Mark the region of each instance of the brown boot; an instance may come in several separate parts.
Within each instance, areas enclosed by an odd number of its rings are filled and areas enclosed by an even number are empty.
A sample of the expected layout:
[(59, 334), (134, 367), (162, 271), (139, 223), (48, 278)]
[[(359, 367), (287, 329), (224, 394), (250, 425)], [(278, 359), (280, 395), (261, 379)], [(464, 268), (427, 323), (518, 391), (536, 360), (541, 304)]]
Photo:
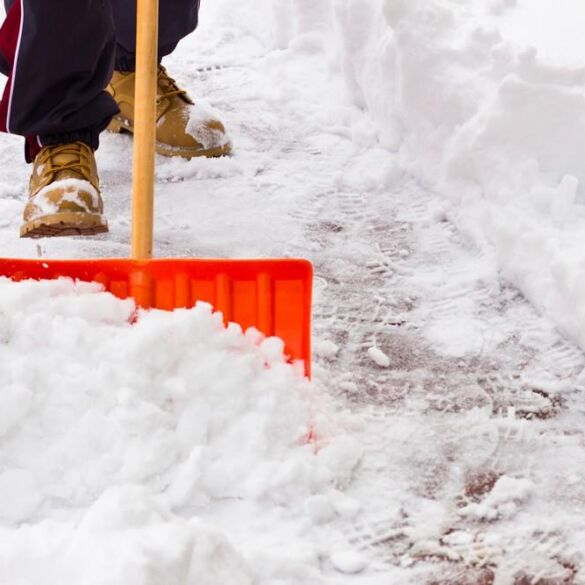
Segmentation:
[[(159, 65), (157, 79), (157, 111), (156, 150), (160, 155), (188, 158), (200, 156), (215, 157), (226, 155), (231, 152), (231, 144), (222, 123), (200, 105), (195, 104), (184, 90), (181, 90), (173, 79), (169, 77), (164, 67)], [(134, 133), (134, 113), (135, 73), (115, 71), (112, 79), (107, 89), (116, 101), (120, 109), (120, 113), (114, 117), (109, 127), (109, 131)]]
[(44, 237), (82, 235), (93, 235), (108, 231), (107, 223), (102, 216), (103, 204), (99, 189), (99, 182), (93, 150), (83, 142), (76, 142), (70, 144), (44, 147), (35, 158), (29, 188), (29, 198), (24, 211), (24, 223), (20, 230), (21, 237), (39, 238)]

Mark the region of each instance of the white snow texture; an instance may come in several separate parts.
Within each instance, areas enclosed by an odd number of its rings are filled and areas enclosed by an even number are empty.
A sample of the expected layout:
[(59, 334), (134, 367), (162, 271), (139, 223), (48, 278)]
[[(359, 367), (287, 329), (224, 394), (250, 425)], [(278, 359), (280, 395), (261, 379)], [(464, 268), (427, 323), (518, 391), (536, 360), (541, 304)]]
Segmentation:
[[(551, 564), (563, 573), (555, 583), (583, 583), (582, 449), (579, 412), (571, 412), (553, 428), (535, 405), (526, 421), (481, 402), (435, 411), (430, 404), (437, 396), (421, 398), (398, 374), (403, 366), (374, 335), (356, 342), (373, 382), (395, 378), (400, 397), (389, 405), (369, 404), (349, 415), (339, 395), (357, 395), (364, 380), (334, 371), (345, 358), (344, 337), (327, 333), (316, 345), (323, 381), (339, 384), (339, 394), (308, 382), (283, 357), (281, 341), (228, 326), (206, 305), (174, 313), (142, 312), (133, 325), (134, 306), (100, 291), (98, 286), (67, 281), (0, 283), (0, 585), (422, 585), (436, 563), (464, 571), (457, 585), (467, 585), (465, 569), (486, 570), (486, 585), (529, 584), (528, 574), (548, 579)], [(354, 204), (388, 196), (392, 182), (404, 172), (438, 197), (425, 221), (448, 219), (481, 251), (477, 282), (490, 262), (569, 338), (585, 349), (585, 41), (585, 3), (547, 0), (216, 0), (202, 3), (200, 45), (187, 40), (170, 59), (187, 83), (205, 95), (205, 73), (216, 66), (215, 96), (228, 96), (216, 108), (233, 133), (235, 156), (224, 160), (157, 160), (157, 243), (164, 254), (208, 256), (311, 255), (320, 243), (305, 234), (348, 227), (318, 221), (306, 209), (326, 208), (329, 190), (338, 190), (348, 215), (368, 214)], [(16, 240), (27, 173), (9, 136), (0, 138), (5, 163), (0, 190), (0, 241), (5, 256), (124, 256), (128, 253), (130, 138), (104, 136), (98, 156), (111, 232), (108, 238), (33, 244)], [(473, 314), (471, 298), (469, 311), (425, 322), (426, 340), (448, 364), (506, 341)], [(501, 468), (500, 448), (526, 435), (532, 479)], [(474, 475), (466, 499), (451, 499), (469, 468), (481, 467), (483, 458), (495, 467)], [(548, 404), (546, 377), (523, 391)], [(371, 267), (389, 280), (401, 267), (374, 261)], [(352, 262), (341, 256), (329, 261), (344, 275), (352, 272)], [(211, 106), (204, 101), (189, 123), (192, 133)], [(370, 525), (359, 523), (365, 505), (378, 506)], [(369, 566), (378, 553), (392, 549), (391, 563)], [(442, 383), (457, 383), (457, 369), (446, 367)], [(303, 199), (308, 173), (318, 197)], [(370, 252), (354, 249), (350, 230), (346, 245), (358, 259)], [(397, 305), (392, 327), (403, 327), (402, 309)], [(523, 343), (543, 333), (526, 327)], [(549, 511), (549, 500), (566, 488), (566, 494)], [(396, 256), (406, 260), (411, 251), (400, 243)], [(199, 136), (206, 145), (217, 143), (213, 133)], [(370, 442), (369, 464), (361, 440)], [(525, 542), (542, 537), (531, 551)]]
[[(326, 430), (323, 408), (313, 417), (309, 386), (299, 369), (287, 363), (279, 339), (265, 339), (252, 329), (245, 336), (236, 324), (224, 329), (221, 315), (202, 303), (193, 310), (143, 312), (133, 325), (134, 303), (119, 300), (92, 284), (74, 284), (69, 281), (12, 283), (3, 278), (0, 282), (0, 349), (2, 401), (0, 426), (0, 583), (101, 584), (223, 584), (252, 585), (256, 575), (221, 532), (208, 526), (198, 515), (218, 504), (243, 526), (257, 516), (269, 523), (291, 524), (301, 537), (303, 521), (312, 521), (310, 500), (318, 496), (327, 507), (335, 486), (344, 485), (360, 454), (353, 442), (340, 436), (320, 445), (308, 440), (313, 423)], [(277, 570), (300, 563), (293, 550), (286, 561), (277, 563)], [(254, 553), (268, 563), (271, 555), (260, 550)], [(306, 514), (293, 512), (309, 502)]]
[[(582, 65), (585, 48), (580, 32), (585, 21), (585, 8), (575, 0), (560, 5), (550, 0), (527, 1), (383, 0), (244, 0), (236, 7), (227, 1), (216, 3), (214, 17), (248, 27), (275, 47), (289, 47), (302, 52), (327, 51), (333, 69), (342, 73), (351, 101), (369, 112), (372, 132), (381, 145), (397, 153), (402, 167), (422, 178), (444, 195), (450, 205), (447, 213), (460, 229), (495, 256), (505, 276), (579, 345), (585, 348), (585, 312), (580, 301), (585, 293), (585, 169), (585, 70)], [(368, 132), (358, 138), (368, 140)]]

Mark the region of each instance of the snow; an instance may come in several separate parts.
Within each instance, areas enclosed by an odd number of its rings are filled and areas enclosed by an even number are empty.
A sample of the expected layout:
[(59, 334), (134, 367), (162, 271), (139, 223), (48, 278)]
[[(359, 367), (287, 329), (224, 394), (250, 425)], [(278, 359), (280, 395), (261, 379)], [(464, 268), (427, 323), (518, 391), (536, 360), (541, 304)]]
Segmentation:
[(368, 563), (364, 556), (351, 550), (347, 551), (342, 551), (334, 553), (331, 558), (331, 561), (334, 567), (340, 572), (348, 574), (355, 574), (360, 573), (366, 569)]
[[(197, 141), (205, 149), (220, 148), (231, 142), (228, 131), (222, 132), (209, 125), (210, 121), (221, 120), (221, 113), (214, 109), (211, 105), (200, 99), (199, 98), (191, 109), (189, 119), (186, 126), (186, 132), (194, 137)], [(163, 118), (160, 119), (159, 124), (163, 124)]]
[(336, 357), (339, 352), (340, 348), (335, 343), (330, 340), (322, 340), (314, 345), (313, 350), (315, 354), (320, 356), (324, 358), (332, 359)]
[[(202, 6), (202, 28), (164, 64), (192, 95), (220, 112), (235, 146), (232, 159), (185, 161), (158, 157), (156, 247), (157, 255), (229, 257), (307, 256), (315, 263), (315, 379), (310, 385), (283, 361), (281, 342), (223, 327), (207, 306), (172, 314), (144, 313), (134, 327), (127, 323), (133, 308), (89, 286), (65, 282), (0, 284), (0, 344), (2, 404), (0, 411), (0, 583), (206, 583), (277, 585), (469, 584), (582, 583), (585, 528), (582, 518), (585, 338), (582, 157), (584, 129), (583, 7), (575, 0), (321, 0), (219, 0)], [(111, 234), (100, 238), (31, 242), (16, 240), (27, 177), (18, 140), (2, 136), (0, 148), (5, 165), (0, 187), (0, 242), (5, 256), (53, 258), (128, 255), (131, 142), (129, 137), (105, 135), (97, 158)]]
[[(60, 187), (64, 190), (62, 200), (73, 203), (83, 209), (88, 209), (88, 203), (79, 195), (81, 193), (90, 198), (93, 209), (99, 209), (100, 205), (99, 194), (92, 184), (84, 180), (69, 178), (60, 181)], [(54, 190), (50, 184), (37, 191), (34, 200), (34, 211), (31, 217), (33, 219), (47, 215), (54, 214), (58, 208), (52, 198), (48, 196)]]
[(221, 533), (194, 519), (188, 521), (175, 517), (144, 489), (138, 486), (119, 486), (107, 490), (75, 525), (60, 521), (45, 521), (36, 527), (24, 526), (15, 532), (0, 528), (0, 554), (2, 558), (2, 577), (5, 583), (72, 583), (81, 582), (89, 584), (108, 583), (119, 585), (129, 582), (154, 585), (171, 578), (174, 582), (213, 585), (228, 582), (238, 585), (252, 585), (255, 575)]
[(389, 356), (385, 354), (382, 350), (377, 347), (372, 347), (368, 350), (368, 354), (372, 361), (376, 363), (379, 367), (384, 368), (388, 368), (391, 364)]
[[(501, 2), (494, 2), (490, 11), (494, 16), (501, 17), (496, 21), (505, 37), (516, 45), (522, 47), (531, 46), (538, 50), (540, 57), (553, 65), (560, 65), (579, 67), (583, 65), (581, 58), (583, 43), (583, 39), (580, 32), (585, 24), (585, 10), (582, 4), (578, 2), (567, 2), (563, 9), (559, 10), (559, 4), (552, 0), (542, 0), (535, 2), (528, 0), (505, 0)], [(482, 3), (478, 1), (480, 8)]]
[(498, 479), (489, 495), (479, 504), (470, 504), (461, 510), (461, 514), (473, 516), (480, 520), (494, 520), (500, 517), (513, 518), (519, 509), (528, 499), (531, 493), (535, 488), (530, 481), (523, 479), (516, 479), (505, 476)]
[[(7, 401), (2, 413), (2, 440), (0, 444), (0, 566), (11, 582), (38, 582), (36, 575), (51, 574), (52, 583), (97, 582), (116, 585), (131, 577), (131, 583), (158, 583), (161, 574), (183, 583), (253, 583), (253, 572), (223, 533), (208, 527), (198, 516), (215, 505), (230, 505), (230, 524), (242, 525), (243, 539), (259, 530), (278, 539), (282, 527), (273, 524), (275, 516), (300, 534), (304, 524), (325, 524), (337, 515), (328, 495), (347, 483), (360, 455), (354, 440), (341, 434), (325, 437), (327, 408), (321, 403), (316, 421), (310, 410), (315, 407), (307, 381), (285, 359), (281, 339), (265, 339), (253, 330), (245, 334), (235, 325), (224, 328), (221, 316), (202, 303), (191, 310), (139, 313), (137, 323), (130, 325), (135, 309), (132, 301), (121, 301), (99, 290), (98, 285), (57, 281), (12, 283), (0, 281), (0, 308), (3, 336), (0, 383)], [(319, 424), (319, 451), (308, 440), (310, 423)], [(30, 554), (36, 559), (34, 564), (21, 567), (21, 559)], [(125, 551), (112, 564), (110, 557), (116, 549)], [(247, 553), (264, 554), (252, 544)], [(90, 562), (69, 563), (72, 556)]]
[(504, 274), (540, 309), (553, 318), (563, 332), (585, 348), (585, 315), (576, 308), (583, 285), (584, 246), (583, 175), (582, 156), (585, 132), (585, 73), (581, 59), (583, 45), (580, 24), (585, 17), (582, 5), (572, 0), (563, 9), (549, 0), (534, 2), (477, 2), (471, 3), (428, 1), (339, 0), (310, 8), (303, 2), (272, 2), (272, 10), (254, 9), (272, 20), (271, 26), (264, 26), (265, 19), (248, 17), (245, 22), (258, 36), (277, 31), (271, 41), (278, 47), (289, 46), (292, 53), (312, 53), (314, 48), (305, 46), (306, 39), (317, 37), (333, 68), (344, 76), (347, 94), (356, 106), (367, 109), (371, 124), (363, 120), (351, 124), (355, 146), (371, 145), (373, 140), (397, 154), (402, 168), (414, 173), (442, 192), (449, 203), (447, 216), (495, 256)]

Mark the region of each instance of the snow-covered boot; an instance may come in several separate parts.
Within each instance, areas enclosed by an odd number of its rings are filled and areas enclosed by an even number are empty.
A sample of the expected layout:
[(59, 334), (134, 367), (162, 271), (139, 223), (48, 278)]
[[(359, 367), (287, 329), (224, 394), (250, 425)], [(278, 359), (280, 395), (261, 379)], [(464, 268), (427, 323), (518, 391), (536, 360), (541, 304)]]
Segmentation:
[(83, 235), (93, 235), (108, 231), (107, 223), (103, 217), (103, 204), (99, 189), (99, 180), (93, 150), (83, 142), (75, 142), (70, 144), (44, 147), (35, 158), (29, 188), (29, 198), (24, 211), (24, 222), (20, 231), (20, 236), (34, 238), (60, 236)]
[[(159, 66), (157, 77), (157, 109), (156, 150), (160, 155), (188, 158), (200, 156), (215, 157), (230, 154), (231, 145), (223, 124), (215, 115), (200, 104), (195, 104), (186, 91), (179, 88), (176, 83), (167, 73), (164, 67)], [(116, 101), (121, 111), (114, 117), (109, 127), (112, 132), (134, 132), (135, 73), (115, 71), (112, 79), (107, 89)]]

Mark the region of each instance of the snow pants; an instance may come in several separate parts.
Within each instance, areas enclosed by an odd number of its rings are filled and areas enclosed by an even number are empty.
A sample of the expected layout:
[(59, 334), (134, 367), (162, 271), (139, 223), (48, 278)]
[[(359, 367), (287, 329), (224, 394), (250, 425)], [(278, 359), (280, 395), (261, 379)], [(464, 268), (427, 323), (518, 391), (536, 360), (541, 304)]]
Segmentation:
[[(135, 59), (136, 0), (5, 0), (7, 16), (0, 30), (0, 71), (9, 77), (0, 105), (0, 131), (26, 136), (26, 159), (31, 161), (42, 146), (82, 140), (97, 149), (100, 135), (118, 109), (110, 95), (104, 91), (115, 68), (124, 71), (133, 71)], [(200, 0), (160, 0), (159, 59), (171, 53), (181, 39), (197, 27)]]

